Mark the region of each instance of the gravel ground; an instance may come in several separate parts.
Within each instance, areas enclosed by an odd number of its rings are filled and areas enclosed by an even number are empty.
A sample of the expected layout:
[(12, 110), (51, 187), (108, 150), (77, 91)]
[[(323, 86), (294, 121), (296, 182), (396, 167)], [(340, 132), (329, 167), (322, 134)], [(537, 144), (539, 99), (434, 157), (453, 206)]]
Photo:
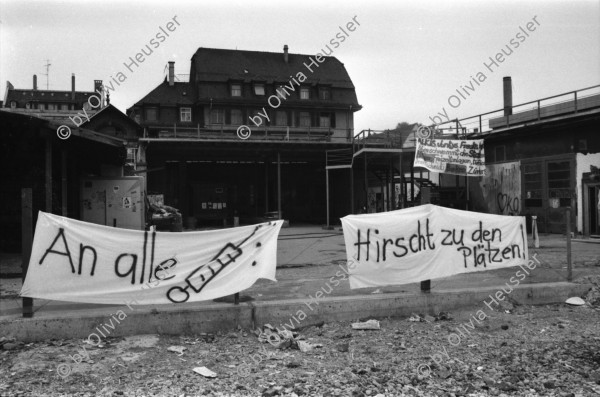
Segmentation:
[[(79, 340), (54, 340), (24, 345), (18, 342), (2, 341), (4, 349), (0, 355), (0, 396), (56, 396), (63, 395), (86, 396), (295, 396), (600, 396), (600, 307), (589, 305), (577, 307), (564, 304), (534, 307), (505, 304), (498, 310), (491, 310), (483, 303), (470, 309), (450, 314), (451, 320), (439, 320), (426, 316), (426, 321), (411, 321), (405, 318), (380, 319), (381, 330), (353, 330), (349, 322), (335, 322), (301, 330), (295, 339), (312, 344), (312, 350), (305, 352), (290, 348), (279, 349), (270, 343), (261, 343), (251, 330), (238, 330), (226, 334), (185, 336), (145, 335), (105, 340), (98, 348)], [(217, 378), (206, 378), (192, 370), (204, 366), (215, 372)], [(181, 354), (167, 350), (173, 346), (185, 347)]]

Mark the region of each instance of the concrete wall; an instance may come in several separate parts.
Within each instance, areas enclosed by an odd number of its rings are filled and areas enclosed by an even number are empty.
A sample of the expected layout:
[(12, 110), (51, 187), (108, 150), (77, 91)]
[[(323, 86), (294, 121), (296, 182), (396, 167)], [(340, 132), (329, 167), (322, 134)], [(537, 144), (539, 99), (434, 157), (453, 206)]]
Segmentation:
[(576, 157), (576, 185), (577, 207), (577, 231), (581, 234), (583, 231), (583, 215), (582, 174), (590, 171), (590, 165), (600, 167), (600, 153), (589, 154), (585, 155), (577, 152)]

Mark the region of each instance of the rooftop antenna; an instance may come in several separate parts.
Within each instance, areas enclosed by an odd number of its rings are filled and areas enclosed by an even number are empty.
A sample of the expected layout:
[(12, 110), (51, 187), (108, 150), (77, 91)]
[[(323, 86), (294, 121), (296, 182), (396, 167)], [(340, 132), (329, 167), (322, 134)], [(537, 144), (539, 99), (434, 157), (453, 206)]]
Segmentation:
[(44, 75), (46, 76), (47, 80), (47, 90), (49, 90), (49, 67), (51, 66), (50, 61), (48, 58), (46, 61), (46, 65), (44, 65), (46, 69), (46, 73)]

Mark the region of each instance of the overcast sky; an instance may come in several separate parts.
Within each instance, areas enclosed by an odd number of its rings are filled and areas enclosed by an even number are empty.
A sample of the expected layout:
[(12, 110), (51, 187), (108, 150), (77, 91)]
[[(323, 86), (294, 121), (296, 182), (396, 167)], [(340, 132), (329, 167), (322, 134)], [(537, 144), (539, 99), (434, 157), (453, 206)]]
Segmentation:
[[(555, 1), (314, 1), (119, 1), (0, 1), (0, 96), (4, 97), (7, 79), (17, 88), (32, 88), (32, 74), (38, 74), (38, 87), (46, 88), (45, 63), (50, 60), (50, 89), (70, 90), (70, 75), (75, 72), (77, 89), (93, 91), (93, 79), (108, 81), (120, 71), (127, 77), (111, 96), (111, 103), (124, 111), (162, 81), (167, 61), (175, 61), (176, 73), (189, 74), (191, 56), (200, 47), (280, 52), (286, 43), (291, 53), (316, 54), (339, 33), (339, 28), (355, 18), (360, 24), (333, 53), (345, 66), (356, 88), (358, 99), (363, 109), (355, 114), (355, 130), (392, 128), (400, 121), (430, 123), (429, 118), (444, 108), (450, 118), (470, 116), (502, 107), (502, 76), (512, 76), (514, 104), (600, 84), (600, 1), (571, 0)], [(173, 17), (181, 24), (132, 73), (122, 64), (148, 44)], [(510, 54), (490, 71), (485, 65), (503, 49)], [(474, 88), (459, 102), (448, 98), (469, 83)], [(520, 27), (526, 30), (529, 21), (535, 29), (518, 38)]]

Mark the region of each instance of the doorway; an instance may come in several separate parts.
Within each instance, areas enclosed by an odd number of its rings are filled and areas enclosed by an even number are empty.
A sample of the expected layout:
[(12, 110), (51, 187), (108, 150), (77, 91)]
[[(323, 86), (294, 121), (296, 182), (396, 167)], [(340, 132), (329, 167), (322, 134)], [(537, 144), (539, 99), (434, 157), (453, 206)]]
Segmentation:
[(596, 184), (592, 185), (586, 184), (587, 194), (586, 193), (587, 202), (584, 206), (584, 210), (588, 213), (585, 214), (588, 220), (589, 224), (589, 233), (591, 236), (600, 237), (600, 184)]

